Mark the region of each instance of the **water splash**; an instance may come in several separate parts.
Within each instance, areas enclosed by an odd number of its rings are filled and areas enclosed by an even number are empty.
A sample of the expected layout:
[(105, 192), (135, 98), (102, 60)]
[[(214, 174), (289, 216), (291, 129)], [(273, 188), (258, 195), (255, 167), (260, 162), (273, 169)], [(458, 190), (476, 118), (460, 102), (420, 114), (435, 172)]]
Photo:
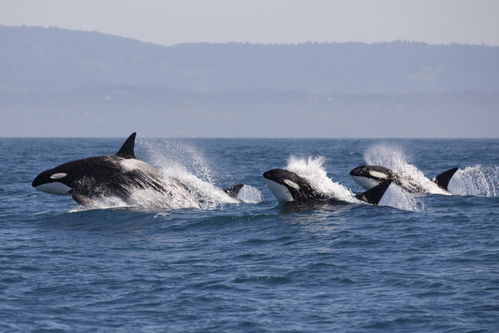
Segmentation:
[(380, 206), (388, 206), (404, 210), (420, 212), (423, 212), (426, 208), (421, 198), (415, 196), (405, 191), (400, 187), (392, 183), (388, 188), (382, 198), (378, 204)]
[(177, 169), (181, 169), (191, 174), (204, 181), (212, 184), (216, 183), (217, 178), (213, 171), (215, 169), (209, 164), (208, 160), (200, 150), (193, 146), (185, 143), (174, 140), (164, 140), (160, 141), (148, 141), (140, 142), (140, 145), (145, 148), (146, 157), (153, 165), (161, 167), (166, 173), (171, 172), (175, 174)]
[(499, 180), (499, 166), (491, 167), (484, 167), (480, 165), (476, 165), (463, 169), (459, 169), (451, 179), (448, 186), (449, 191), (454, 194), (463, 195), (469, 195), (489, 197), (495, 197), (497, 196)]
[[(290, 156), (287, 165), (285, 169), (294, 172), (308, 181), (313, 188), (326, 195), (346, 202), (357, 203), (365, 203), (355, 198), (351, 190), (329, 178), (325, 169), (326, 158), (320, 156), (304, 158), (299, 158), (295, 156)], [(425, 208), (419, 199), (402, 190), (399, 186), (391, 185), (378, 205), (389, 206), (404, 210), (415, 211), (420, 211)]]
[(387, 144), (377, 144), (367, 149), (364, 154), (364, 159), (367, 164), (372, 165), (378, 165), (388, 167), (409, 181), (408, 183), (417, 183), (426, 193), (435, 194), (448, 195), (450, 194), (424, 175), (417, 167), (409, 163), (406, 155), (400, 147)]
[[(229, 196), (224, 191), (213, 184), (215, 177), (209, 164), (202, 153), (194, 147), (176, 142), (164, 141), (162, 142), (145, 142), (141, 145), (146, 149), (146, 155), (159, 173), (159, 187), (163, 190), (159, 190), (146, 186), (142, 188), (128, 188), (130, 195), (126, 200), (110, 196), (94, 198), (90, 209), (121, 208), (129, 208), (159, 211), (165, 211), (188, 208), (205, 209), (213, 209), (223, 204), (244, 202), (249, 203), (257, 203), (262, 200), (260, 191), (250, 186), (244, 186), (236, 199)], [(142, 164), (135, 164), (134, 168), (141, 168)], [(145, 162), (145, 167), (151, 168)]]
[(353, 197), (353, 193), (347, 188), (340, 184), (331, 180), (327, 175), (325, 168), (326, 159), (321, 156), (302, 158), (294, 156), (290, 156), (287, 162), (285, 169), (289, 170), (306, 179), (313, 188), (329, 197), (333, 197), (348, 202), (358, 202), (358, 200)]
[(263, 200), (261, 192), (256, 188), (252, 186), (246, 185), (242, 187), (237, 196), (237, 199), (244, 203), (258, 203), (262, 201)]

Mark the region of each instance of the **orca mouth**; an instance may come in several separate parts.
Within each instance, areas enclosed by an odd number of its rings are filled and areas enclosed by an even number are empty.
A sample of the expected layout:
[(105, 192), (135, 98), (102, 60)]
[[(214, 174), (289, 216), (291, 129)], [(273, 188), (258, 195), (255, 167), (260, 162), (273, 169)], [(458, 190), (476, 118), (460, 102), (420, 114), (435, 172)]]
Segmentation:
[(262, 174), (265, 179), (268, 187), (277, 200), (282, 203), (283, 202), (293, 201), (294, 200), (292, 192), (296, 192), (295, 189), (300, 187), (292, 180), (296, 180), (297, 176), (293, 173), (287, 170), (281, 169), (274, 169), (266, 171)]
[(52, 182), (50, 183), (45, 183), (35, 186), (34, 188), (39, 191), (46, 193), (58, 195), (70, 195), (72, 190), (71, 187), (59, 182)]
[(36, 187), (35, 188), (45, 183), (46, 183), (45, 177), (43, 177), (43, 173), (41, 174), (40, 174), (36, 177), (35, 178), (32, 182), (32, 187)]
[(71, 193), (72, 188), (59, 181), (57, 179), (51, 179), (49, 175), (53, 173), (50, 171), (45, 171), (36, 176), (32, 183), (32, 187), (39, 191), (51, 194), (62, 195), (67, 195)]

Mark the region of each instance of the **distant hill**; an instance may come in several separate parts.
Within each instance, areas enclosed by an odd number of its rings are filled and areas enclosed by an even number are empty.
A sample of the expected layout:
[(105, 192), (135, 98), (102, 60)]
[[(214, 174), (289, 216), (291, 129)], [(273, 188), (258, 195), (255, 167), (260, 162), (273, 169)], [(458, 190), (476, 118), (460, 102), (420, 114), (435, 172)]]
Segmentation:
[(242, 44), (184, 44), (168, 47), (100, 33), (65, 30), (56, 28), (18, 27), (0, 27), (0, 91), (60, 91), (106, 85), (137, 86), (158, 86), (186, 90), (195, 90), (204, 92), (258, 90), (287, 90), (318, 94), (338, 93), (361, 94), (396, 94), (410, 92), (433, 92), (483, 91), (499, 90), (499, 47), (456, 45), (432, 45), (402, 42), (374, 44), (352, 43), (330, 44), (268, 45)]
[(352, 43), (338, 44), (265, 45), (243, 44), (188, 44), (166, 47), (96, 32), (72, 31), (52, 28), (0, 27), (0, 136), (122, 136), (137, 130), (142, 136), (175, 137), (433, 137), (497, 137), (499, 118), (499, 47), (457, 45), (439, 46), (404, 42), (373, 44)]

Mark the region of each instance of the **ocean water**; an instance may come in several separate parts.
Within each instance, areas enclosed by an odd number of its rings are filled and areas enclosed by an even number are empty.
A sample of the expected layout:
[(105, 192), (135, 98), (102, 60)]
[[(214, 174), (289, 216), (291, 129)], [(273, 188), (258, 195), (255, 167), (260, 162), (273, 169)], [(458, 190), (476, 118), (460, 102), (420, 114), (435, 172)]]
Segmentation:
[[(132, 208), (106, 200), (91, 208), (79, 207), (70, 197), (50, 195), (33, 190), (30, 182), (41, 171), (71, 160), (117, 152), (123, 139), (0, 139), (0, 331), (63, 331), (269, 332), (499, 332), (499, 202), (498, 198), (499, 140), (388, 140), (144, 139), (139, 137), (136, 148), (137, 156), (195, 188), (204, 199), (197, 203), (178, 197), (156, 199), (149, 193), (139, 193)], [(456, 165), (461, 168), (453, 186), (454, 196), (440, 195), (437, 189), (429, 189), (432, 194), (414, 197), (394, 188), (382, 207), (352, 202), (342, 206), (279, 206), (263, 181), (262, 173), (270, 168), (285, 167), (305, 175), (324, 192), (331, 191), (344, 198), (363, 190), (347, 175), (352, 168), (365, 163), (385, 165), (424, 181)], [(241, 203), (226, 197), (218, 190), (241, 182), (252, 186)]]

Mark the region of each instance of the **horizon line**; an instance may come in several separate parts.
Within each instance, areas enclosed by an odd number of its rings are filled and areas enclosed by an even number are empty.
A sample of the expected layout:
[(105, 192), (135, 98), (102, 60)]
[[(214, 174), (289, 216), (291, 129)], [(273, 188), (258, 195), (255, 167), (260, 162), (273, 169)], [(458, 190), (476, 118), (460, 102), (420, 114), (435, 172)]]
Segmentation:
[[(187, 136), (174, 136), (170, 137), (166, 136), (143, 136), (138, 139), (219, 139), (242, 140), (250, 139), (269, 140), (351, 140), (462, 140), (498, 140), (499, 137), (228, 137), (213, 137), (205, 136), (207, 137)], [(123, 136), (45, 136), (0, 136), (0, 139), (121, 139), (127, 136)]]
[(422, 44), (432, 46), (464, 46), (487, 47), (499, 47), (499, 44), (470, 43), (452, 42), (431, 43), (423, 41), (398, 39), (394, 40), (377, 41), (373, 42), (361, 41), (311, 41), (289, 42), (274, 42), (270, 43), (250, 41), (226, 41), (222, 42), (206, 41), (191, 41), (179, 42), (171, 44), (163, 44), (140, 39), (138, 38), (104, 32), (96, 30), (85, 30), (73, 29), (55, 26), (45, 26), (17, 25), (6, 25), (0, 24), (0, 27), (11, 28), (37, 28), (59, 30), (90, 33), (96, 33), (108, 36), (112, 36), (120, 38), (132, 40), (143, 43), (166, 47), (173, 47), (182, 45), (197, 44), (210, 44), (214, 45), (235, 44), (242, 44), (268, 46), (297, 46), (309, 44), (363, 44), (367, 45), (390, 44), (398, 43), (417, 44)]

